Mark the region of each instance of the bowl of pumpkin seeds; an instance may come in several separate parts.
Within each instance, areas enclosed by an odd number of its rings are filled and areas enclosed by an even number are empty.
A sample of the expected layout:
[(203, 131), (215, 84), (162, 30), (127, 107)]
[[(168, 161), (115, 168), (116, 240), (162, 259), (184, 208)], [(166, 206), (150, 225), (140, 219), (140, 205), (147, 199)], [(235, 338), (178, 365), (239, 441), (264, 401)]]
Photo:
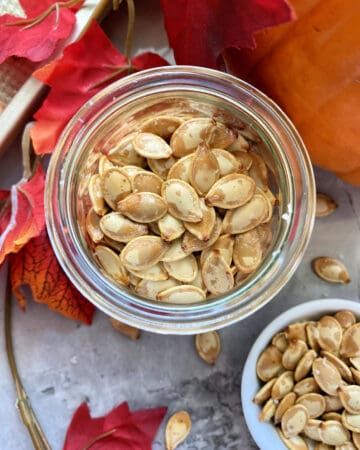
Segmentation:
[(285, 114), (266, 96), (244, 82), (224, 73), (196, 67), (174, 66), (154, 69), (131, 75), (104, 89), (80, 109), (61, 136), (49, 165), (46, 194), (46, 211), (48, 231), (55, 253), (68, 276), (85, 297), (115, 319), (140, 328), (163, 333), (191, 334), (219, 328), (244, 318), (272, 299), (292, 275), (300, 261), (310, 237), (315, 212), (315, 190), (311, 164), (301, 139)]
[(360, 304), (354, 301), (339, 299), (321, 299), (307, 302), (294, 307), (279, 316), (263, 330), (253, 345), (243, 369), (241, 394), (244, 414), (249, 430), (260, 449), (268, 449), (271, 441), (271, 448), (297, 450), (320, 449), (360, 449)]

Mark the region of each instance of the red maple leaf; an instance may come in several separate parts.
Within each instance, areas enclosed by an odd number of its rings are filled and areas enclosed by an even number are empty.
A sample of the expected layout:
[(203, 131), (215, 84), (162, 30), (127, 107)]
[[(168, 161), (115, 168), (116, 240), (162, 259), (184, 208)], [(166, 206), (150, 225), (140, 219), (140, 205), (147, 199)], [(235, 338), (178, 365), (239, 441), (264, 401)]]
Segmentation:
[[(0, 16), (0, 63), (11, 56), (23, 57), (35, 62), (43, 61), (52, 55), (60, 42), (68, 38), (73, 29), (76, 20), (75, 13), (79, 6), (68, 8), (57, 5), (47, 16), (35, 24), (27, 23), (21, 24), (24, 22), (21, 18), (7, 14)], [(32, 0), (21, 0), (21, 5), (26, 15), (26, 19), (34, 19), (38, 17), (50, 7), (55, 4), (54, 0), (43, 0), (39, 2)]]
[(293, 12), (286, 0), (196, 0), (161, 0), (166, 29), (170, 44), (174, 51), (175, 59), (178, 64), (189, 64), (218, 69), (221, 65), (221, 56), (226, 48), (255, 48), (253, 34), (259, 30), (286, 22), (294, 18)]
[(11, 191), (2, 191), (0, 197), (2, 204), (0, 214), (0, 266), (6, 257), (9, 253), (16, 253), (32, 238), (39, 235), (45, 226), (44, 203), (44, 191), (45, 173), (40, 164), (38, 164), (35, 174), (30, 180), (23, 179), (17, 184), (12, 186)]
[[(94, 21), (81, 40), (66, 47), (61, 58), (40, 69), (34, 73), (34, 76), (51, 87), (50, 92), (40, 109), (35, 114), (36, 123), (30, 132), (35, 150), (37, 154), (51, 153), (61, 132), (69, 120), (82, 105), (100, 90), (117, 79), (126, 75), (129, 68), (125, 57), (116, 49), (97, 23)], [(148, 52), (134, 57), (131, 62), (131, 71), (148, 68), (167, 65), (167, 61), (156, 54)]]
[(49, 240), (46, 229), (43, 229), (40, 235), (32, 239), (17, 254), (10, 256), (11, 284), (13, 291), (19, 302), (21, 307), (25, 310), (26, 302), (26, 297), (21, 291), (22, 285), (29, 285), (35, 301), (47, 304), (49, 308), (59, 312), (65, 316), (76, 320), (80, 320), (87, 324), (91, 324), (95, 307), (82, 296), (70, 282), (57, 261)]
[(91, 418), (88, 407), (86, 403), (82, 403), (75, 413), (68, 429), (63, 450), (77, 450), (87, 448), (91, 448), (91, 450), (99, 450), (103, 449), (110, 450), (151, 450), (151, 444), (164, 417), (167, 411), (167, 407), (162, 407), (133, 412), (129, 410), (128, 404), (125, 402), (112, 410), (105, 416), (98, 418)]

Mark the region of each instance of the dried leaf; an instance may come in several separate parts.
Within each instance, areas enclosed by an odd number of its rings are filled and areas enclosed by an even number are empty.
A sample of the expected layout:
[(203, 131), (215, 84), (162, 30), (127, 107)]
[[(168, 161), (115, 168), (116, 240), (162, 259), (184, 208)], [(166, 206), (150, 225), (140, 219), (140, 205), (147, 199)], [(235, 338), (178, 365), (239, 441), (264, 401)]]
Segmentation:
[[(17, 22), (21, 22), (22, 18), (7, 14), (0, 16), (0, 63), (2, 63), (9, 57), (14, 56), (26, 58), (35, 62), (43, 61), (51, 56), (57, 48), (59, 43), (69, 37), (72, 31), (76, 21), (75, 12), (81, 5), (79, 5), (69, 8), (57, 6), (49, 15), (38, 23), (32, 26), (27, 24), (9, 25)], [(32, 0), (21, 0), (21, 4), (26, 14), (26, 19), (31, 19), (35, 18), (41, 14), (54, 4), (57, 3), (53, 0), (42, 0), (40, 3)]]
[(24, 179), (12, 187), (10, 192), (2, 191), (1, 200), (4, 202), (0, 212), (0, 264), (2, 264), (6, 256), (10, 253), (16, 253), (32, 238), (38, 236), (45, 226), (44, 203), (43, 197), (44, 191), (45, 173), (40, 164), (39, 164), (33, 177), (28, 181)]
[(30, 240), (24, 248), (10, 259), (11, 279), (12, 290), (19, 301), (22, 308), (25, 308), (26, 300), (25, 296), (21, 291), (21, 285), (29, 285), (32, 291), (34, 300), (38, 302), (47, 304), (49, 308), (57, 311), (70, 318), (82, 321), (87, 324), (91, 324), (95, 308), (92, 304), (85, 299), (75, 288), (70, 282), (61, 268), (52, 249), (45, 228), (39, 236)]
[(195, 2), (190, 0), (161, 0), (166, 29), (171, 47), (173, 48), (177, 64), (191, 64), (215, 68), (219, 68), (219, 58), (227, 48), (255, 48), (253, 34), (259, 30), (286, 22), (295, 17), (288, 3), (284, 0), (232, 0), (228, 1), (218, 0), (199, 0)]
[[(116, 49), (97, 23), (94, 21), (81, 39), (65, 48), (62, 57), (45, 66), (34, 73), (35, 77), (50, 86), (51, 90), (40, 109), (35, 114), (36, 123), (31, 131), (31, 135), (36, 153), (40, 154), (51, 153), (61, 132), (69, 120), (82, 105), (100, 90), (117, 79), (127, 75), (129, 71), (125, 57)], [(133, 58), (131, 64), (131, 70), (139, 70), (169, 64), (164, 59), (153, 53), (143, 53)]]
[(75, 413), (68, 429), (63, 450), (77, 450), (85, 448), (90, 448), (94, 450), (106, 449), (107, 450), (117, 450), (121, 449), (132, 450), (151, 450), (151, 444), (164, 417), (167, 411), (167, 407), (162, 407), (131, 412), (127, 403), (124, 402), (112, 410), (105, 416), (97, 418), (91, 418), (88, 407), (86, 403), (82, 403)]

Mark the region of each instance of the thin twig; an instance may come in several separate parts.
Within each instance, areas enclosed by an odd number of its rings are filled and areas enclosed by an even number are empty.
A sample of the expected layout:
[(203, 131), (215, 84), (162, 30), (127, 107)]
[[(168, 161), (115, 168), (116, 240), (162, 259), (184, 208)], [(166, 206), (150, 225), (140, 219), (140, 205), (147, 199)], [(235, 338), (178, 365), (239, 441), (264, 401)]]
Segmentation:
[(102, 79), (95, 83), (89, 87), (89, 90), (96, 88), (97, 88), (103, 84), (108, 82), (127, 71), (128, 75), (129, 74), (138, 70), (134, 67), (130, 65), (129, 65), (124, 66), (119, 68), (116, 68), (116, 66), (113, 67), (117, 69), (112, 73), (111, 73)]
[(125, 55), (128, 65), (130, 65), (131, 57), (132, 44), (133, 40), (133, 36), (135, 21), (135, 7), (134, 0), (127, 0), (128, 14), (128, 25), (125, 46)]
[(100, 440), (105, 438), (113, 434), (116, 430), (116, 428), (113, 429), (105, 432), (101, 434), (100, 434), (94, 438), (87, 444), (83, 448), (82, 450), (86, 450), (90, 449), (93, 445), (94, 444)]
[(20, 413), (23, 423), (27, 428), (34, 446), (34, 450), (51, 450), (51, 448), (44, 433), (32, 408), (31, 404), (24, 388), (21, 382), (17, 368), (13, 347), (11, 328), (11, 299), (10, 268), (8, 274), (6, 288), (5, 311), (5, 334), (6, 350), (11, 373), (14, 381), (17, 395), (16, 405)]
[(59, 8), (60, 7), (65, 7), (69, 8), (74, 6), (82, 1), (83, 0), (68, 0), (70, 1), (61, 2), (57, 2), (53, 4), (46, 10), (42, 13), (36, 17), (29, 19), (23, 19), (18, 21), (6, 23), (5, 25), (8, 26), (16, 26), (27, 25), (24, 29), (30, 28), (36, 25), (48, 17), (51, 13), (53, 11)]

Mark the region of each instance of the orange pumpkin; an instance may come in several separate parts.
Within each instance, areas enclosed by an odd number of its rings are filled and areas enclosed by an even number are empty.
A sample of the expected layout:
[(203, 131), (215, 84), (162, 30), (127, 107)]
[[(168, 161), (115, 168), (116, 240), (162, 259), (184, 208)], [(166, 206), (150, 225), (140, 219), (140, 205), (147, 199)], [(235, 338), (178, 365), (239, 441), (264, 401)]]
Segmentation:
[(257, 47), (254, 51), (246, 50), (237, 55), (238, 61), (235, 66), (230, 64), (236, 60), (231, 52), (226, 59), (236, 75), (246, 79), (264, 91), (280, 105), (292, 119), (304, 140), (314, 164), (330, 170), (349, 182), (360, 185), (360, 0), (290, 0), (297, 14), (297, 20), (279, 27), (262, 31), (256, 37)]

